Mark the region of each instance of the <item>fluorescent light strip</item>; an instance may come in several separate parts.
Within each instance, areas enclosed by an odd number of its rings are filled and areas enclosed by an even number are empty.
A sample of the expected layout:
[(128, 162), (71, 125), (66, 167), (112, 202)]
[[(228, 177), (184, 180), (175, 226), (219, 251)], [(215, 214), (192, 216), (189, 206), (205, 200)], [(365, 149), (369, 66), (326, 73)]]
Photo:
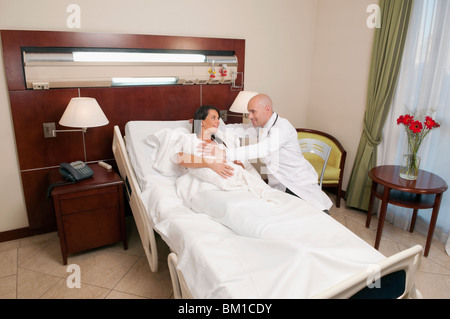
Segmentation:
[(177, 77), (151, 77), (149, 78), (112, 78), (112, 86), (135, 86), (158, 85), (168, 85), (172, 84), (172, 85), (177, 83), (178, 79)]
[(161, 53), (147, 53), (125, 52), (73, 52), (73, 60), (76, 62), (159, 62), (188, 63), (201, 63), (206, 61), (206, 56), (201, 54), (183, 54)]

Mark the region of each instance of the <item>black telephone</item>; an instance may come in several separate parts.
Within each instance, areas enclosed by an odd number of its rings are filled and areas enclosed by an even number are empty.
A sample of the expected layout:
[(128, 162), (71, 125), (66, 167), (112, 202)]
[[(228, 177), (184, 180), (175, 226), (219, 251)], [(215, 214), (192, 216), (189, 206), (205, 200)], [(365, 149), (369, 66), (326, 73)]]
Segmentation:
[(69, 180), (67, 181), (76, 182), (90, 177), (94, 174), (91, 168), (81, 161), (77, 161), (69, 164), (67, 163), (62, 163), (59, 170), (64, 179)]
[(47, 197), (50, 197), (52, 189), (57, 186), (60, 186), (69, 184), (73, 184), (81, 180), (86, 179), (92, 177), (94, 173), (92, 169), (83, 162), (81, 161), (78, 161), (70, 163), (61, 163), (60, 166), (59, 171), (64, 180), (54, 183), (50, 185), (47, 191)]

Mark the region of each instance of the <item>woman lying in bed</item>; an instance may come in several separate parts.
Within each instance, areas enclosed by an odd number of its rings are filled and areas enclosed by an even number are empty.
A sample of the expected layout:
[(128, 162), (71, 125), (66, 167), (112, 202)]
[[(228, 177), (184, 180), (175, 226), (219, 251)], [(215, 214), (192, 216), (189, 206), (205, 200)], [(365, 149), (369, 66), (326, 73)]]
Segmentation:
[(253, 193), (263, 199), (271, 189), (261, 178), (257, 171), (250, 163), (227, 162), (221, 153), (214, 156), (204, 156), (201, 152), (201, 145), (204, 143), (214, 143), (220, 149), (239, 146), (239, 140), (236, 136), (227, 135), (218, 130), (220, 117), (218, 109), (213, 106), (204, 105), (199, 107), (196, 111), (193, 118), (193, 133), (188, 135), (181, 135), (176, 147), (178, 164), (188, 169), (187, 173), (178, 178), (177, 183), (178, 194), (187, 202), (200, 191), (209, 190), (213, 187), (217, 187), (221, 190), (247, 190)]
[[(220, 122), (219, 110), (213, 106), (203, 105), (198, 108), (195, 113), (193, 119), (193, 135), (190, 137), (191, 141), (184, 141), (187, 142), (194, 142), (194, 144), (189, 143), (188, 153), (182, 152), (179, 153), (178, 163), (187, 168), (209, 168), (224, 178), (232, 177), (233, 175), (234, 168), (228, 164), (226, 162), (223, 157), (203, 157), (196, 150), (197, 145), (203, 143), (213, 143), (222, 149), (227, 145), (224, 141), (215, 135), (217, 133)], [(234, 164), (239, 165), (243, 168), (245, 168), (241, 163), (236, 161)], [(229, 143), (235, 143), (232, 141), (226, 141)]]

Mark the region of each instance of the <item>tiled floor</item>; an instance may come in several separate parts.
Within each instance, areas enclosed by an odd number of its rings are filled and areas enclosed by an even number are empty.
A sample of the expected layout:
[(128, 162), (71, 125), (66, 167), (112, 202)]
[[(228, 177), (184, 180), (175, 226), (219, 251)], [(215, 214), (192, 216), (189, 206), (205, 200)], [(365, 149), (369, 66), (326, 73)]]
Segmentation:
[[(0, 299), (29, 299), (42, 298), (46, 299), (81, 298), (173, 298), (172, 288), (166, 259), (169, 251), (163, 241), (158, 238), (160, 262), (158, 273), (152, 273), (150, 269), (137, 233), (132, 217), (127, 217), (128, 239), (128, 250), (124, 250), (121, 243), (69, 256), (68, 263), (80, 266), (81, 288), (69, 288), (67, 283), (71, 284), (75, 272), (62, 264), (59, 240), (56, 232), (7, 242), (0, 243)], [(450, 257), (445, 253), (444, 244), (434, 240), (428, 258), (424, 258), (415, 284), (425, 298), (444, 299), (450, 298)], [(380, 247), (382, 254), (389, 256), (417, 244), (425, 246), (425, 236), (418, 233), (409, 233), (386, 223)], [(342, 203), (340, 208), (331, 208), (330, 215), (368, 242), (373, 245), (377, 221), (375, 216), (370, 229), (365, 228), (366, 213), (344, 208)]]

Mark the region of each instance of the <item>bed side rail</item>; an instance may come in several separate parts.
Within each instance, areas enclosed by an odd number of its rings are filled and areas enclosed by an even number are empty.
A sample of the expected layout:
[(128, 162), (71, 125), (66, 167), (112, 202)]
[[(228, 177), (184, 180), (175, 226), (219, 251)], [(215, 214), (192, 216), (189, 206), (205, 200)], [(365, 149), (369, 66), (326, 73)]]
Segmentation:
[(174, 299), (193, 299), (185, 280), (183, 274), (177, 268), (178, 256), (173, 252), (168, 255), (168, 262), (169, 270), (173, 288), (174, 295)]
[(156, 272), (158, 268), (158, 258), (156, 241), (153, 227), (148, 220), (145, 209), (140, 197), (141, 193), (135, 174), (130, 162), (122, 135), (117, 124), (114, 128), (114, 132), (112, 149), (121, 177), (124, 182), (126, 190), (125, 190), (134, 218), (143, 246), (147, 258), (152, 271)]
[[(422, 257), (423, 246), (417, 245), (387, 258), (380, 263), (372, 265), (365, 271), (359, 273), (351, 277), (315, 296), (312, 298), (325, 299), (362, 298), (390, 298), (385, 296), (397, 292), (399, 294), (391, 298), (401, 299), (414, 298), (422, 298), (421, 294), (415, 287), (415, 278), (420, 266)], [(386, 290), (383, 283), (389, 283), (389, 279), (383, 281), (383, 279), (389, 277), (394, 278), (394, 282)]]

